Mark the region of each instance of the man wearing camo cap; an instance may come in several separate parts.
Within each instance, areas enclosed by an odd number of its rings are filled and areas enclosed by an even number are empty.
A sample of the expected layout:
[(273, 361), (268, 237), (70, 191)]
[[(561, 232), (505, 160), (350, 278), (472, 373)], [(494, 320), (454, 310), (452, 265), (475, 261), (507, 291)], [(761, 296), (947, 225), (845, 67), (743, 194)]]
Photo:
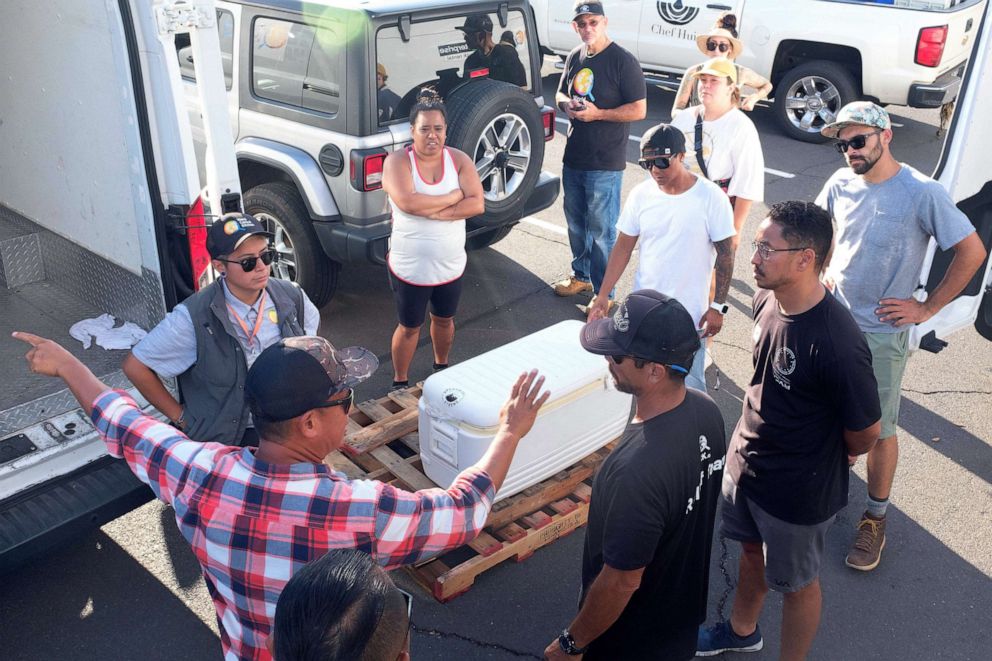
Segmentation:
[(62, 378), (91, 419), (111, 455), (125, 460), (133, 473), (174, 510), (179, 529), (194, 551), (216, 609), (225, 659), (272, 659), (266, 646), (279, 593), (297, 570), (335, 548), (353, 548), (365, 552), (386, 569), (416, 563), (467, 544), (481, 532), (497, 491), (504, 480), (519, 440), (528, 432), (548, 393), (538, 396), (544, 380), (534, 371), (520, 376), (501, 412), (499, 430), (484, 457), (457, 476), (448, 489), (433, 488), (412, 492), (376, 480), (352, 480), (323, 463), (330, 453), (342, 447), (355, 385), (368, 378), (379, 365), (375, 355), (359, 346), (338, 350), (322, 337), (304, 336), (283, 339), (262, 351), (248, 372), (244, 391), (260, 437), (258, 449), (192, 441), (176, 428), (145, 414), (128, 394), (106, 387), (73, 355), (53, 341), (25, 333), (14, 333), (14, 337), (30, 345), (27, 358), (31, 372)]
[[(850, 309), (871, 350), (882, 410), (881, 438), (867, 457), (868, 487), (867, 508), (859, 524), (855, 542), (845, 561), (848, 567), (868, 572), (878, 565), (885, 542), (885, 516), (898, 458), (896, 431), (902, 378), (908, 355), (908, 327), (928, 320), (958, 295), (984, 261), (986, 252), (969, 219), (956, 206), (945, 189), (937, 182), (895, 159), (890, 150), (893, 134), (888, 113), (872, 102), (855, 102), (842, 107), (835, 121), (821, 129), (821, 134), (832, 139), (849, 166), (838, 170), (828, 181), (815, 202), (831, 213), (836, 227), (832, 257), (825, 276), (836, 298)], [(922, 300), (915, 295), (923, 291), (919, 278), (931, 236), (943, 250), (952, 250), (955, 255), (940, 284)]]

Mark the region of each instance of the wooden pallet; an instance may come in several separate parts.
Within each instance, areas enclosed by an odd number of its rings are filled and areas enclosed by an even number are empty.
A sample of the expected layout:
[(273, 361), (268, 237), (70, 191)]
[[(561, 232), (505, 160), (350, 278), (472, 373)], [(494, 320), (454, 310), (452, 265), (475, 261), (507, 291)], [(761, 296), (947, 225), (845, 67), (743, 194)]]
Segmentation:
[[(529, 557), (538, 549), (568, 535), (587, 522), (592, 480), (596, 469), (614, 446), (610, 444), (546, 480), (495, 504), (482, 533), (474, 540), (458, 550), (407, 569), (417, 582), (441, 602), (446, 602), (468, 590), (481, 573), (511, 557), (519, 562)], [(376, 479), (409, 490), (437, 487), (424, 473), (419, 453), (419, 439), (417, 431), (417, 405), (421, 391), (419, 386), (392, 393), (379, 399), (360, 403), (351, 414), (343, 448), (328, 455), (324, 462), (353, 479)]]

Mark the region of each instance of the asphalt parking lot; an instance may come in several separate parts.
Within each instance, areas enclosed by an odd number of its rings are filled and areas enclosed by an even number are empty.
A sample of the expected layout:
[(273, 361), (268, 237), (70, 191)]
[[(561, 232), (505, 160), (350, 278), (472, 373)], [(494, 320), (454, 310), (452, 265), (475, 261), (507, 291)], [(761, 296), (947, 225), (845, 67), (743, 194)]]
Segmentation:
[[(939, 355), (920, 353), (912, 358), (906, 375), (900, 424), (901, 461), (890, 509), (888, 545), (879, 569), (866, 575), (846, 569), (842, 563), (865, 497), (863, 461), (854, 470), (850, 504), (829, 532), (823, 574), (824, 612), (811, 660), (988, 659), (992, 637), (989, 612), (992, 596), (992, 348), (970, 328), (952, 337), (949, 347)], [(220, 659), (220, 649), (213, 609), (194, 559), (166, 507), (154, 501), (3, 579), (0, 589), (0, 648), (5, 659)], [(400, 571), (394, 577), (415, 594), (413, 648), (414, 659), (534, 659), (575, 613), (583, 533), (581, 529), (520, 563), (507, 562), (482, 575), (468, 593), (443, 606), (421, 591)], [(471, 254), (452, 359), (462, 361), (563, 319), (580, 318), (575, 302), (554, 297), (548, 285), (568, 274), (569, 252), (560, 202), (524, 222), (494, 248)], [(358, 393), (359, 399), (381, 396), (390, 382), (389, 338), (396, 320), (384, 270), (371, 266), (346, 270), (336, 299), (322, 310), (321, 332), (340, 346), (361, 343), (380, 356), (384, 366)], [(766, 161), (766, 204), (787, 199), (811, 200), (842, 159), (830, 146), (797, 143), (778, 133), (769, 109), (760, 107), (751, 114), (760, 133)], [(750, 377), (750, 299), (755, 289), (746, 254), (737, 257), (729, 317), (715, 344), (708, 380), (730, 432), (739, 415), (743, 388)], [(924, 172), (933, 171), (943, 141), (936, 136), (937, 112), (890, 108), (896, 123), (894, 154)], [(767, 646), (752, 659), (777, 659), (780, 600), (772, 595), (761, 621)], [(673, 94), (652, 88), (649, 92), (649, 119), (632, 126), (634, 136), (667, 117)], [(714, 549), (710, 607), (711, 619), (724, 590), (719, 540)], [(630, 142), (623, 196), (646, 175), (635, 164), (636, 144)], [(545, 167), (559, 173), (564, 138), (560, 135), (548, 145)], [(410, 376), (416, 379), (429, 375), (431, 359), (424, 339)], [(756, 203), (742, 235), (745, 246), (767, 207)], [(553, 93), (558, 74), (549, 61), (544, 81), (546, 93)], [(733, 577), (736, 553), (731, 547), (726, 563)], [(630, 275), (620, 285), (621, 294), (630, 290)]]

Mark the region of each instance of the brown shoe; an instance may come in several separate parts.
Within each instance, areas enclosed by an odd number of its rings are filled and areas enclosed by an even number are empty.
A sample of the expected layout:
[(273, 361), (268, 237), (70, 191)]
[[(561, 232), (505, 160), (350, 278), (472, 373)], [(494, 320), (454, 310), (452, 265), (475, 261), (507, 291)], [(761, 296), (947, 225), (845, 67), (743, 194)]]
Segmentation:
[(577, 279), (573, 276), (554, 284), (554, 291), (556, 295), (563, 297), (573, 296), (580, 293), (592, 291), (592, 284), (588, 282), (584, 282)]
[(870, 571), (877, 567), (880, 561), (881, 553), (885, 545), (885, 518), (877, 519), (870, 517), (866, 512), (858, 525), (858, 533), (851, 550), (846, 558), (845, 563), (848, 567), (861, 571)]

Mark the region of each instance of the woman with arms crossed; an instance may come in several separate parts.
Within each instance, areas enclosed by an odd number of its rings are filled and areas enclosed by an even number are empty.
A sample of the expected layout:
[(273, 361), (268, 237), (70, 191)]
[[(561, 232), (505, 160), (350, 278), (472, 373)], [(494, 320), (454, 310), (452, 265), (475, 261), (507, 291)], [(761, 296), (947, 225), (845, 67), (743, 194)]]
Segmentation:
[(393, 388), (402, 388), (409, 384), (409, 371), (429, 303), (431, 308), (430, 333), (433, 347), (435, 372), (447, 366), (454, 335), (454, 318), (461, 292), (461, 280), (467, 260), (465, 249), (465, 219), (484, 212), (483, 188), (473, 161), (463, 152), (445, 146), (446, 116), (440, 97), (431, 90), (424, 90), (410, 113), (413, 146), (389, 154), (384, 163), (383, 182), (393, 213), (393, 227), (387, 259), (390, 280), (396, 302), (399, 322), (392, 338), (391, 351), (394, 371)]

